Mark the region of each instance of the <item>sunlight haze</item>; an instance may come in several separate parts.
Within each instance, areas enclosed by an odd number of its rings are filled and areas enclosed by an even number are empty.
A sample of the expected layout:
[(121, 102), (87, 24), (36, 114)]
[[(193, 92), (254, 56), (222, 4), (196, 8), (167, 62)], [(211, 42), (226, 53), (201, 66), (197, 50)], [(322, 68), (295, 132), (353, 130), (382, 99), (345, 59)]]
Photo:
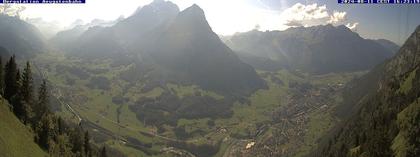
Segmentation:
[[(275, 6), (270, 6), (261, 0), (231, 0), (227, 1), (221, 0), (171, 0), (182, 10), (194, 4), (198, 4), (206, 13), (207, 18), (214, 31), (219, 34), (228, 35), (238, 32), (245, 32), (253, 29), (258, 25), (261, 30), (283, 30), (289, 27), (286, 22), (296, 22), (290, 17), (295, 17), (300, 20), (310, 20), (324, 18), (328, 18), (325, 7), (312, 2), (307, 8), (303, 5), (299, 3), (302, 8), (294, 7), (294, 11), (289, 8), (296, 4), (282, 0)], [(124, 0), (119, 3), (109, 0), (89, 0), (84, 4), (53, 4), (38, 6), (40, 5), (25, 5), (26, 9), (22, 15), (25, 18), (41, 18), (45, 21), (59, 23), (61, 27), (67, 26), (79, 19), (86, 23), (94, 19), (114, 20), (121, 16), (128, 17), (139, 7), (149, 4), (152, 0)], [(301, 11), (309, 10), (312, 9), (317, 10), (325, 13), (317, 17), (317, 15), (312, 16), (308, 16), (302, 12), (296, 12)]]

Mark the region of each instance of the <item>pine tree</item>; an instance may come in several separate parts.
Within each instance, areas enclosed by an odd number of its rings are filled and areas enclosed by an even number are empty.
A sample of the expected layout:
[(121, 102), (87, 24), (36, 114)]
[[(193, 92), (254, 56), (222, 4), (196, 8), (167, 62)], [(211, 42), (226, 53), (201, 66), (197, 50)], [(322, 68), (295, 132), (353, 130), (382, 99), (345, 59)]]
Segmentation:
[[(38, 91), (38, 97), (35, 101), (33, 90), (33, 80), (30, 63), (28, 61), (21, 76), (21, 74), (15, 60), (15, 56), (12, 56), (6, 65), (3, 72), (1, 58), (0, 56), (0, 92), (10, 103), (16, 116), (25, 124), (31, 122), (35, 135), (35, 140), (38, 144), (41, 147), (52, 156), (74, 157), (72, 156), (87, 157), (98, 156), (107, 157), (105, 146), (100, 152), (97, 148), (90, 145), (90, 137), (87, 131), (83, 135), (83, 129), (79, 128), (73, 128), (69, 126), (59, 117), (54, 115), (49, 109), (49, 99), (46, 80), (43, 80)], [(33, 112), (32, 109), (36, 109)]]
[(2, 58), (0, 55), (0, 95), (4, 95), (4, 72), (2, 60)]
[(21, 119), (25, 125), (30, 123), (32, 126), (36, 126), (36, 123), (32, 123), (32, 121), (30, 120), (32, 120), (34, 116), (33, 111), (31, 105), (24, 101), (21, 101), (21, 102), (23, 109), (23, 118)]
[[(18, 93), (21, 91), (19, 91), (21, 84), (20, 78), (21, 78), (20, 74), (19, 69), (17, 69), (14, 78), (14, 86), (13, 93), (15, 93), (11, 95), (9, 99), (9, 103), (10, 101), (13, 107), (13, 110), (15, 114), (20, 120), (24, 121), (26, 114), (24, 102), (22, 100), (21, 94)], [(12, 89), (11, 87), (10, 89)]]
[(5, 67), (4, 82), (5, 83), (4, 90), (4, 98), (10, 101), (11, 97), (15, 95), (16, 94), (18, 89), (17, 78), (16, 79), (17, 73), (17, 66), (15, 60), (15, 56), (12, 56), (7, 63)]
[(67, 127), (64, 121), (61, 117), (58, 117), (57, 121), (58, 131), (59, 135), (63, 135), (65, 132)]
[(92, 150), (90, 144), (90, 137), (88, 131), (86, 131), (84, 137), (84, 148), (86, 157), (91, 157), (92, 155)]
[(24, 100), (21, 88), (22, 86), (22, 84), (20, 72), (18, 68), (16, 74), (15, 78), (16, 82), (15, 81), (16, 92), (10, 99), (10, 101), (13, 107), (13, 110), (15, 114), (25, 125), (29, 122), (33, 115), (31, 106), (26, 102)]
[(47, 150), (49, 150), (52, 144), (51, 139), (52, 141), (53, 135), (53, 130), (54, 126), (53, 121), (50, 115), (46, 114), (44, 114), (41, 119), (36, 129), (37, 135), (36, 140), (39, 145), (43, 148)]
[(49, 98), (47, 88), (46, 82), (44, 79), (43, 81), (40, 87), (39, 86), (38, 95), (38, 99), (37, 101), (35, 115), (37, 116), (36, 119), (40, 118), (44, 113), (49, 113)]
[(21, 101), (24, 111), (24, 118), (23, 120), (25, 124), (31, 120), (32, 120), (31, 123), (33, 126), (36, 126), (37, 121), (39, 121), (39, 119), (35, 120), (34, 117), (35, 117), (32, 109), (37, 108), (34, 106), (33, 97), (33, 82), (31, 68), (29, 62), (27, 62), (25, 69), (24, 69), (21, 82), (21, 86), (19, 90), (19, 94), (22, 100)]
[(23, 98), (25, 102), (31, 104), (32, 106), (33, 100), (33, 80), (32, 76), (31, 67), (29, 61), (28, 63), (27, 61), (26, 66), (23, 72), (22, 79), (22, 84), (21, 91)]
[(76, 154), (80, 154), (80, 157), (83, 153), (84, 155), (84, 147), (83, 134), (81, 130), (81, 128), (73, 128), (75, 129), (70, 132), (70, 141), (72, 145), (72, 152)]
[(56, 138), (56, 145), (55, 145), (53, 150), (49, 152), (54, 152), (49, 154), (52, 156), (67, 157), (75, 157), (76, 155), (71, 152), (71, 145), (69, 145), (69, 140), (67, 135), (58, 135)]
[(107, 153), (106, 148), (107, 147), (103, 146), (100, 153), (99, 157), (107, 157)]

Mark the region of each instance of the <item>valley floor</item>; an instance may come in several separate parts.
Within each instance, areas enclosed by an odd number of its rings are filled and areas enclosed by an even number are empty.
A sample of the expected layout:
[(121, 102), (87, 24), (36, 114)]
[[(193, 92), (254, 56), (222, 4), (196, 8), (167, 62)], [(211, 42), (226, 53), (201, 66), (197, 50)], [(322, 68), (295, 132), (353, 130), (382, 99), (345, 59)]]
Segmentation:
[[(175, 124), (167, 123), (162, 123), (158, 125), (136, 112), (140, 104), (140, 110), (150, 108), (143, 100), (158, 101), (167, 94), (172, 95), (183, 101), (195, 96), (202, 97), (208, 97), (216, 102), (224, 102), (228, 97), (222, 94), (204, 90), (197, 86), (173, 83), (168, 82), (149, 88), (147, 82), (140, 80), (133, 82), (121, 79), (121, 75), (133, 67), (136, 63), (117, 65), (113, 65), (111, 60), (92, 60), (88, 62), (75, 58), (65, 56), (59, 53), (50, 53), (38, 56), (33, 62), (36, 66), (37, 72), (50, 82), (52, 94), (59, 106), (55, 109), (60, 115), (73, 122), (79, 123), (93, 132), (93, 138), (97, 144), (104, 143), (128, 156), (172, 156), (176, 154), (186, 156), (216, 156), (220, 157), (237, 156), (275, 156), (279, 155), (292, 156), (303, 156), (316, 146), (319, 138), (337, 123), (340, 119), (335, 116), (335, 106), (341, 102), (341, 95), (340, 91), (346, 82), (363, 73), (347, 73), (316, 76), (283, 70), (275, 72), (259, 71), (259, 75), (267, 82), (269, 88), (259, 90), (248, 97), (242, 98), (230, 104), (231, 115), (223, 117), (177, 118)], [(162, 112), (158, 108), (151, 111)], [(163, 115), (171, 114), (163, 111)]]

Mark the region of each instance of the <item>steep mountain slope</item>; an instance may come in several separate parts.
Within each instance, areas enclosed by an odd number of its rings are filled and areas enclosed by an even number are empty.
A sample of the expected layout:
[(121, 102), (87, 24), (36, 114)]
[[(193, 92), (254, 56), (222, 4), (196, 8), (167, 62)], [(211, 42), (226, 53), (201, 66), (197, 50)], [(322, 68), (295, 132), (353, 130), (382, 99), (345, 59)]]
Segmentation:
[(95, 26), (90, 28), (85, 32), (81, 32), (79, 27), (59, 33), (53, 39), (60, 41), (63, 39), (74, 39), (72, 40), (64, 40), (64, 42), (70, 42), (63, 45), (63, 42), (55, 42), (55, 46), (67, 52), (85, 57), (108, 57), (113, 54), (118, 54), (130, 52), (141, 52), (149, 45), (154, 42), (159, 35), (166, 29), (168, 24), (174, 19), (179, 12), (179, 8), (172, 2), (160, 0), (155, 0), (150, 4), (140, 8), (131, 16), (118, 22), (114, 25), (110, 27)]
[(206, 20), (203, 10), (195, 4), (180, 13), (169, 27), (167, 31), (157, 40), (154, 47), (150, 50), (149, 54), (158, 64), (163, 66), (167, 69), (174, 70), (185, 75), (189, 79), (196, 83), (205, 89), (227, 92), (235, 92), (247, 94), (265, 86), (263, 80), (259, 78), (254, 69), (250, 66), (244, 63), (233, 53), (231, 49), (226, 46), (212, 30)]
[[(337, 128), (331, 136), (324, 141), (319, 150), (312, 155), (317, 156), (359, 156), (382, 157), (391, 156), (412, 157), (420, 155), (420, 119), (420, 105), (419, 101), (420, 93), (420, 57), (420, 25), (402, 47), (394, 58), (377, 67), (363, 78), (354, 82), (347, 90), (355, 92), (355, 88), (360, 94), (355, 96), (351, 102), (343, 105), (352, 105), (354, 110), (357, 110), (350, 119)], [(367, 84), (375, 84), (371, 86), (364, 86)]]
[(0, 46), (4, 47), (10, 52), (12, 52), (19, 57), (28, 57), (32, 56), (37, 53), (43, 52), (46, 48), (43, 37), (37, 28), (27, 23), (16, 17), (12, 17), (4, 14), (0, 14)]
[(133, 15), (122, 21), (116, 24), (113, 29), (117, 37), (129, 46), (135, 51), (139, 49), (142, 49), (155, 41), (158, 36), (163, 32), (177, 15), (180, 11), (177, 5), (169, 1), (159, 0), (154, 0), (153, 2), (145, 6), (138, 9)]
[(254, 30), (250, 32), (237, 34), (232, 37), (226, 42), (233, 50), (239, 54), (249, 54), (260, 57), (265, 57), (280, 62), (282, 65), (312, 73), (320, 74), (332, 72), (339, 72), (365, 70), (369, 69), (393, 55), (393, 53), (374, 41), (361, 38), (360, 36), (344, 26), (323, 25), (323, 26), (304, 27), (292, 28), (282, 31), (262, 32)]
[(59, 32), (49, 40), (54, 46), (58, 48), (63, 50), (67, 50), (71, 48), (72, 47), (71, 43), (74, 43), (88, 28), (83, 27), (85, 26), (78, 25), (71, 29)]
[(117, 18), (119, 19), (108, 21), (97, 19), (92, 20), (90, 23), (84, 24), (83, 25), (83, 21), (79, 20), (76, 20), (72, 25), (71, 23), (70, 29), (65, 30), (58, 32), (52, 37), (48, 41), (57, 48), (64, 50), (68, 50), (73, 47), (72, 43), (75, 43), (83, 33), (85, 33), (89, 28), (98, 26), (103, 27), (112, 27), (112, 26), (125, 19), (122, 17)]
[(43, 157), (47, 155), (33, 140), (33, 133), (29, 132), (29, 128), (23, 125), (11, 111), (10, 111), (8, 103), (2, 98), (0, 98), (0, 113), (1, 117), (0, 118), (0, 157), (13, 157), (24, 156)]
[(373, 40), (389, 50), (394, 53), (397, 53), (400, 47), (400, 46), (391, 41), (384, 39), (376, 39), (378, 40)]
[(124, 44), (119, 40), (117, 39), (115, 34), (113, 33), (112, 28), (97, 26), (90, 28), (80, 36), (72, 46), (70, 50), (72, 52), (83, 57), (92, 58), (97, 58), (106, 57), (112, 54), (120, 54), (126, 51), (122, 45)]

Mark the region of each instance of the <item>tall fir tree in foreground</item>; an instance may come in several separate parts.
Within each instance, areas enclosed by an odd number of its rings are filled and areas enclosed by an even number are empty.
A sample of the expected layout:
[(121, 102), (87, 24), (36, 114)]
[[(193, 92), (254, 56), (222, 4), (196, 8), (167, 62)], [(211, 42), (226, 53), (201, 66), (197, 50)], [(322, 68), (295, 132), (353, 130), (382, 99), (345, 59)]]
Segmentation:
[(6, 89), (9, 86), (11, 87), (10, 90), (6, 90), (7, 93), (10, 93), (9, 100), (11, 103), (13, 107), (13, 110), (17, 117), (23, 121), (24, 117), (24, 108), (21, 96), (19, 93), (20, 83), (21, 85), (20, 78), (20, 73), (19, 69), (17, 69), (14, 78), (14, 85), (10, 85), (6, 85)]
[(3, 61), (1, 55), (0, 57), (0, 95), (4, 95), (4, 76)]
[(22, 84), (23, 82), (21, 74), (19, 69), (17, 69), (16, 76), (16, 93), (9, 99), (11, 99), (10, 102), (12, 102), (14, 111), (16, 115), (20, 118), (22, 122), (26, 125), (30, 122), (30, 120), (33, 116), (32, 109), (30, 105), (24, 99), (24, 90), (22, 90)]
[(22, 75), (21, 87), (19, 91), (21, 95), (23, 105), (25, 112), (25, 121), (31, 121), (31, 124), (35, 126), (37, 121), (34, 117), (33, 109), (35, 108), (34, 104), (33, 93), (33, 81), (32, 76), (31, 67), (29, 62), (27, 62)]
[(22, 84), (21, 91), (23, 99), (25, 102), (32, 105), (33, 103), (33, 81), (31, 67), (29, 62), (28, 61), (22, 75)]
[(4, 73), (5, 71), (4, 78), (5, 85), (4, 88), (4, 98), (8, 100), (10, 100), (10, 98), (16, 94), (18, 89), (17, 78), (16, 79), (18, 69), (15, 61), (15, 56), (12, 56), (6, 64), (5, 66)]
[(91, 157), (92, 155), (92, 149), (90, 145), (90, 138), (89, 133), (87, 130), (84, 135), (84, 148), (86, 157)]
[(107, 157), (107, 153), (106, 148), (107, 147), (103, 146), (100, 152), (100, 153), (99, 157)]
[(47, 88), (46, 80), (43, 80), (38, 90), (38, 100), (36, 101), (35, 108), (34, 113), (35, 111), (36, 119), (40, 119), (44, 114), (48, 114), (50, 112), (48, 104), (49, 102), (49, 98)]

